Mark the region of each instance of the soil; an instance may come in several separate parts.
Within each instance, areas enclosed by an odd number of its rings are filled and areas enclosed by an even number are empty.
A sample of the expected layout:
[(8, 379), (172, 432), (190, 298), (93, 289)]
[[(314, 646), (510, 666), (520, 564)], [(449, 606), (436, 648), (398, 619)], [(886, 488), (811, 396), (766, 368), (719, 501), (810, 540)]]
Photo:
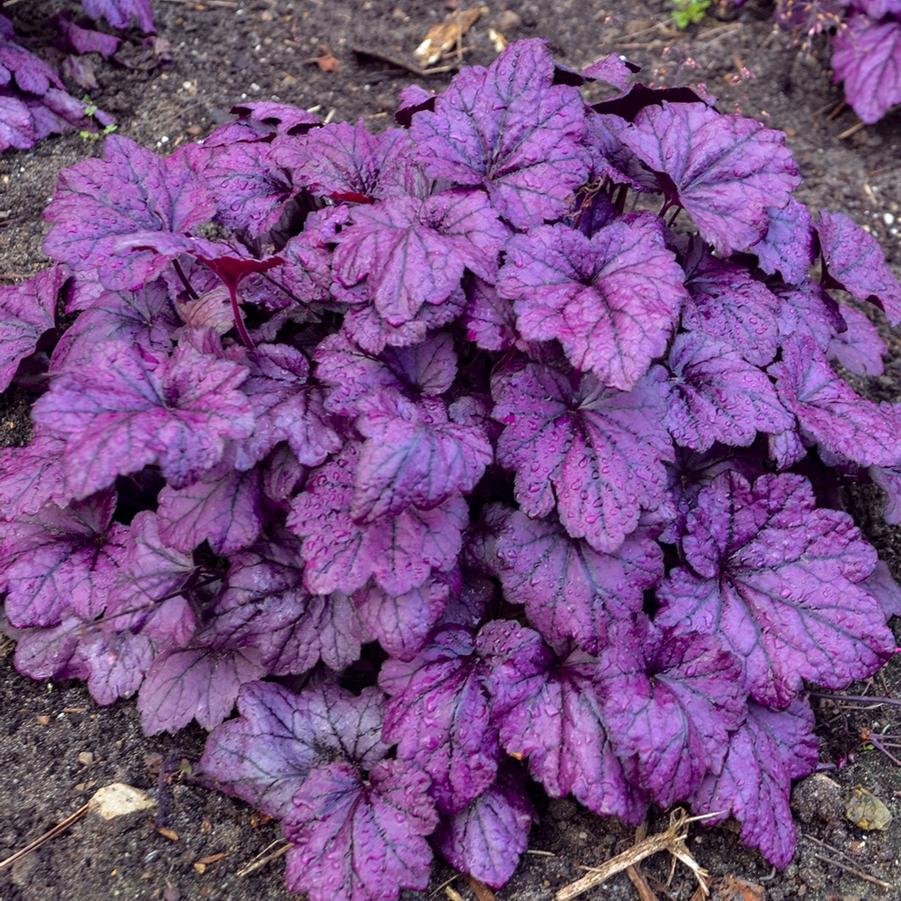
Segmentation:
[[(65, 899), (286, 899), (281, 860), (241, 879), (235, 872), (278, 839), (278, 829), (243, 805), (201, 788), (190, 776), (204, 739), (199, 730), (152, 738), (142, 736), (133, 702), (98, 709), (81, 685), (38, 685), (14, 673), (9, 642), (0, 649), (0, 860), (80, 807), (98, 787), (119, 780), (147, 791), (157, 802), (156, 810), (112, 827), (88, 816), (0, 875), (0, 900)], [(121, 64), (100, 64), (93, 101), (116, 116), (121, 133), (162, 151), (209, 132), (238, 100), (275, 99), (317, 108), (323, 116), (388, 124), (398, 90), (412, 80), (439, 87), (449, 76), (422, 78), (390, 65), (361, 59), (351, 48), (362, 46), (413, 64), (412, 50), (453, 3), (400, 0), (161, 0), (155, 4), (160, 35), (169, 48), (133, 42), (120, 51)], [(725, 109), (761, 118), (786, 132), (806, 180), (800, 196), (813, 206), (845, 210), (876, 234), (901, 272), (901, 170), (901, 115), (843, 137), (856, 121), (830, 80), (824, 53), (804, 54), (771, 26), (767, 10), (747, 4), (730, 22), (709, 17), (685, 34), (671, 29), (665, 3), (634, 0), (557, 0), (553, 3), (496, 0), (467, 38), (467, 62), (487, 63), (495, 55), (487, 31), (493, 27), (510, 39), (544, 35), (562, 60), (578, 66), (614, 50), (644, 66), (643, 78), (665, 83), (703, 81)], [(735, 828), (692, 828), (689, 850), (711, 875), (719, 899), (876, 899), (900, 897), (901, 866), (901, 768), (861, 742), (861, 730), (901, 732), (898, 708), (817, 700), (823, 762), (836, 766), (798, 784), (792, 797), (801, 836), (798, 857), (780, 874), (740, 844)], [(0, 280), (17, 280), (43, 267), (41, 214), (60, 169), (100, 150), (98, 142), (74, 135), (46, 140), (32, 151), (0, 158)], [(631, 831), (588, 814), (571, 801), (536, 798), (543, 819), (530, 838), (531, 851), (499, 898), (538, 901), (581, 875), (580, 865), (597, 865), (632, 844)], [(859, 519), (897, 576), (901, 576), (901, 529), (880, 526), (876, 491), (855, 497)], [(887, 831), (863, 832), (844, 819), (845, 800), (861, 784), (887, 803), (895, 819)], [(0, 401), (0, 445), (23, 443), (28, 436), (28, 394), (13, 388)], [(681, 864), (668, 884), (670, 862), (661, 855), (641, 867), (660, 898), (688, 899), (696, 887)], [(48, 1), (7, 7), (20, 33), (50, 43), (47, 16), (68, 4)], [(901, 343), (894, 337), (890, 365), (870, 389), (879, 399), (901, 400)], [(901, 660), (871, 681), (848, 691), (901, 697)], [(636, 891), (622, 874), (585, 897), (636, 898)], [(325, 44), (340, 64), (330, 73), (309, 62)], [(453, 872), (436, 865), (431, 892), (440, 897)], [(458, 877), (452, 885), (465, 899), (474, 896), (466, 881)], [(666, 827), (666, 816), (660, 814), (649, 823), (651, 832)]]

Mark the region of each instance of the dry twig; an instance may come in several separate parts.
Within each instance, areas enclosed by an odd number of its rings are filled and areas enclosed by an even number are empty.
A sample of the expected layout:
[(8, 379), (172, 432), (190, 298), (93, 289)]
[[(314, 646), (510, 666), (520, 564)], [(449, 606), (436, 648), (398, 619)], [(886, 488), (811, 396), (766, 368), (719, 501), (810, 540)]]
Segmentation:
[[(292, 846), (290, 843), (286, 843), (273, 852), (262, 857), (259, 856), (236, 872), (236, 877), (245, 877), (257, 871), (273, 861), (278, 859), (288, 852)], [(277, 842), (272, 842), (264, 851), (264, 852), (273, 846)]]
[(0, 871), (12, 865), (57, 835), (69, 828), (89, 811), (90, 803), (86, 803), (68, 817), (58, 823), (42, 835), (15, 853), (0, 862)]
[(556, 895), (556, 901), (568, 901), (601, 884), (616, 874), (634, 866), (646, 858), (663, 851), (667, 851), (692, 870), (705, 897), (708, 893), (706, 878), (708, 874), (695, 860), (685, 844), (688, 833), (688, 824), (719, 815), (715, 813), (690, 818), (680, 809), (671, 814), (669, 828), (664, 832), (653, 835), (638, 842), (626, 851), (607, 861), (603, 866), (596, 868), (584, 868), (590, 871), (581, 878), (559, 890)]

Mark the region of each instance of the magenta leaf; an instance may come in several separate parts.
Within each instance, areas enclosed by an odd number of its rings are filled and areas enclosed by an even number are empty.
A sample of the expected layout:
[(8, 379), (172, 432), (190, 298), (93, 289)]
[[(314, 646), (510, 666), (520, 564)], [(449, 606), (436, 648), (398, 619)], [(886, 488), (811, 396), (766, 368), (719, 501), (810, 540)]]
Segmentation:
[(35, 351), (38, 341), (44, 333), (54, 327), (57, 299), (68, 277), (68, 270), (63, 266), (55, 266), (18, 285), (0, 288), (0, 391), (5, 391), (14, 378), (20, 362)]
[(796, 285), (803, 283), (814, 260), (813, 225), (809, 209), (799, 201), (791, 198), (783, 208), (773, 207), (768, 208), (768, 226), (765, 236), (750, 248), (751, 252), (757, 255), (760, 268), (768, 274), (779, 273), (787, 283)]
[(678, 445), (705, 452), (717, 441), (734, 446), (747, 446), (753, 443), (758, 431), (777, 434), (793, 427), (793, 419), (779, 401), (772, 383), (764, 372), (744, 360), (732, 346), (699, 332), (678, 335), (670, 350), (669, 365), (673, 375), (666, 418), (667, 427)]
[(370, 577), (389, 594), (402, 594), (422, 584), (433, 571), (446, 571), (453, 566), (462, 545), (461, 533), (469, 513), (461, 497), (453, 497), (429, 511), (411, 507), (401, 513), (368, 523), (356, 523), (351, 512), (354, 489), (354, 475), (360, 455), (356, 446), (348, 444), (340, 455), (314, 472), (305, 489), (293, 502), (289, 527), (303, 538), (302, 553), (306, 565), (305, 584), (312, 593), (326, 594), (336, 591), (350, 593), (362, 588)]
[(497, 460), (503, 466), (516, 471), (515, 495), (524, 512), (533, 517), (545, 516), (556, 507), (560, 520), (571, 536), (584, 539), (598, 551), (613, 552), (637, 526), (641, 509), (655, 509), (664, 498), (666, 478), (664, 462), (672, 457), (671, 443), (664, 425), (665, 373), (657, 366), (629, 393), (599, 387), (593, 376), (584, 376), (577, 390), (563, 374), (537, 364), (527, 365), (496, 376), (491, 390), (496, 402), (492, 416), (506, 426), (497, 444)]
[(168, 353), (173, 345), (173, 335), (181, 323), (163, 283), (157, 280), (134, 291), (104, 291), (85, 308), (56, 344), (51, 360), (51, 370), (56, 373), (90, 363), (96, 351), (108, 342), (120, 342), (147, 349), (152, 352)]
[(398, 194), (377, 204), (360, 206), (354, 210), (350, 227), (340, 233), (334, 257), (335, 274), (343, 286), (350, 287), (363, 281), (379, 313), (392, 325), (401, 325), (413, 318), (424, 304), (436, 305), (446, 301), (459, 285), (466, 268), (487, 280), (493, 280), (496, 272), (496, 255), (507, 234), (483, 193), (474, 192), (446, 192), (421, 200)]
[(445, 611), (455, 574), (451, 573), (428, 581), (409, 591), (399, 595), (389, 594), (371, 583), (353, 596), (363, 634), (378, 641), (382, 648), (392, 656), (402, 660), (410, 660), (423, 648), (433, 627), (438, 623)]
[(635, 758), (638, 779), (663, 809), (690, 797), (708, 772), (717, 772), (722, 764), (731, 732), (739, 727), (746, 715), (746, 693), (741, 681), (741, 663), (713, 636), (690, 632), (679, 635), (663, 632), (644, 620), (637, 627), (623, 624), (602, 657), (607, 668), (604, 677), (604, 708), (613, 744), (622, 759)]
[(873, 480), (886, 493), (886, 503), (883, 516), (886, 522), (891, 525), (901, 525), (901, 465), (894, 467), (871, 467), (869, 472)]
[(507, 261), (499, 274), (498, 293), (515, 303), (517, 327), (523, 338), (540, 341), (559, 339), (569, 360), (578, 370), (594, 372), (601, 383), (629, 391), (647, 370), (652, 360), (662, 354), (687, 296), (683, 287), (684, 275), (672, 252), (665, 247), (659, 221), (641, 214), (633, 219), (618, 220), (596, 232), (589, 240), (581, 231), (561, 225), (544, 227), (513, 239), (507, 247)]
[(176, 732), (193, 720), (209, 731), (226, 719), (231, 712), (242, 684), (261, 678), (266, 673), (257, 650), (210, 646), (190, 646), (165, 652), (156, 658), (148, 671), (139, 693), (138, 707), (144, 732), (150, 736), (163, 731)]
[(434, 111), (420, 111), (413, 117), (412, 133), (417, 155), (433, 178), (452, 180), (461, 185), (486, 187), (493, 207), (517, 228), (526, 228), (560, 216), (566, 209), (570, 194), (585, 180), (588, 172), (588, 158), (581, 146), (585, 116), (583, 101), (575, 88), (553, 84), (554, 62), (544, 41), (533, 40), (514, 43), (487, 68), (472, 67), (456, 76), (447, 90), (435, 100)]
[(741, 837), (747, 845), (757, 848), (772, 865), (783, 868), (791, 861), (796, 849), (796, 832), (789, 803), (791, 780), (805, 776), (814, 770), (818, 757), (817, 740), (813, 733), (813, 713), (805, 701), (795, 700), (785, 710), (773, 711), (752, 703), (745, 723), (731, 736), (721, 771), (706, 777), (691, 799), (695, 813), (717, 813), (716, 817), (706, 820), (707, 825), (719, 823), (731, 814), (742, 824)]
[(627, 823), (639, 823), (648, 809), (643, 793), (632, 784), (624, 766), (613, 750), (603, 709), (602, 695), (596, 681), (600, 671), (595, 660), (577, 652), (558, 662), (536, 632), (509, 621), (495, 620), (481, 630), (477, 645), (479, 653), (486, 658), (490, 670), (488, 679), (494, 718), (498, 725), (501, 743), (508, 753), (527, 759), (531, 775), (541, 783), (552, 798), (570, 794), (596, 814), (617, 816)]
[(66, 441), (67, 486), (75, 497), (82, 498), (110, 485), (118, 475), (136, 472), (145, 466), (157, 462), (172, 486), (180, 489), (221, 460), (227, 439), (246, 437), (253, 427), (253, 416), (245, 397), (237, 390), (248, 374), (243, 367), (202, 354), (188, 345), (181, 345), (170, 358), (116, 341), (99, 348), (92, 367), (63, 372), (34, 407), (35, 422)]
[(49, 502), (59, 507), (63, 507), (68, 499), (65, 488), (65, 478), (62, 457), (65, 442), (50, 435), (38, 433), (26, 447), (3, 448), (0, 452), (0, 521), (13, 519), (36, 514)]
[(806, 680), (831, 688), (839, 688), (875, 672), (892, 652), (895, 644), (876, 601), (858, 584), (870, 574), (876, 562), (875, 551), (864, 542), (848, 514), (816, 507), (811, 486), (803, 477), (793, 475), (761, 476), (752, 485), (737, 473), (724, 473), (700, 493), (681, 542), (688, 566), (673, 568), (657, 593), (663, 603), (656, 621), (661, 627), (716, 634), (743, 663), (745, 687), (757, 702), (785, 708)]
[(524, 604), (529, 621), (549, 643), (556, 646), (571, 638), (586, 652), (596, 653), (608, 643), (610, 630), (617, 621), (627, 620), (642, 610), (644, 590), (657, 584), (663, 576), (663, 561), (659, 546), (647, 536), (636, 533), (629, 536), (615, 553), (607, 554), (593, 550), (587, 542), (571, 538), (555, 521), (530, 519), (520, 511), (510, 516), (497, 540), (497, 554), (501, 562), (500, 578), (507, 602)]
[(138, 28), (146, 33), (155, 33), (151, 0), (82, 0), (82, 6), (86, 14), (95, 19), (104, 18), (113, 28), (125, 29), (131, 26), (134, 19)]
[(254, 543), (262, 527), (262, 500), (258, 470), (239, 472), (227, 466), (220, 466), (207, 473), (199, 480), (183, 488), (175, 489), (166, 486), (159, 495), (158, 520), (161, 540), (168, 546), (181, 551), (189, 552), (206, 540), (217, 554), (231, 554)]
[(489, 788), (494, 781), (499, 753), (497, 731), (491, 722), (489, 698), (484, 684), (485, 668), (475, 651), (475, 644), (469, 630), (459, 626), (445, 626), (435, 633), (427, 649), (411, 661), (387, 660), (382, 667), (378, 682), (391, 698), (386, 709), (384, 736), (387, 741), (398, 744), (398, 758), (418, 764), (432, 779), (432, 794), (442, 811), (456, 813)]
[(122, 556), (125, 528), (111, 523), (115, 499), (109, 494), (103, 493), (63, 510), (50, 503), (36, 513), (4, 524), (0, 552), (0, 583), (6, 592), (6, 614), (13, 625), (19, 627), (54, 626), (69, 611), (89, 620), (103, 611)]
[(285, 836), (293, 846), (287, 858), (287, 884), (290, 891), (305, 892), (311, 901), (396, 901), (402, 888), (423, 891), (428, 885), (432, 853), (424, 837), (433, 831), (438, 820), (428, 792), (429, 777), (413, 764), (397, 760), (383, 760), (371, 768), (367, 779), (350, 763), (340, 761), (315, 767), (293, 798), (293, 809), (284, 823)]
[(333, 670), (340, 671), (359, 658), (363, 630), (351, 599), (341, 594), (311, 595), (304, 587), (299, 541), (292, 536), (279, 535), (277, 541), (264, 541), (233, 558), (225, 589), (214, 608), (216, 634), (227, 639), (230, 643), (259, 648), (268, 672), (277, 675), (301, 674), (307, 672), (321, 660)]
[(343, 123), (330, 124), (311, 131), (303, 138), (277, 145), (274, 156), (278, 163), (290, 169), (295, 183), (307, 188), (315, 194), (326, 196), (336, 201), (369, 201), (390, 196), (391, 191), (403, 184), (401, 170), (408, 164), (406, 158), (409, 154), (409, 138), (406, 130), (392, 129), (376, 134), (369, 133), (364, 121), (360, 120), (354, 125)]
[(210, 193), (189, 165), (185, 153), (162, 159), (127, 138), (114, 135), (106, 139), (103, 159), (86, 160), (62, 172), (52, 201), (44, 216), (52, 224), (44, 243), (45, 252), (56, 261), (68, 263), (76, 272), (97, 271), (106, 287), (131, 289), (151, 280), (169, 265), (168, 258), (149, 250), (124, 254), (116, 251), (117, 243), (144, 232), (156, 232), (164, 235), (188, 232), (211, 217), (214, 209)]
[(883, 253), (876, 239), (864, 230), (845, 214), (823, 212), (817, 218), (816, 225), (825, 269), (831, 282), (848, 291), (857, 300), (875, 302), (885, 313), (890, 322), (894, 325), (901, 323), (901, 285), (887, 264)]
[(448, 411), (440, 401), (412, 403), (401, 399), (388, 398), (383, 403), (375, 402), (380, 409), (369, 409), (357, 425), (367, 439), (362, 446), (355, 476), (355, 489), (351, 512), (356, 521), (372, 522), (381, 517), (400, 513), (412, 506), (425, 510), (432, 509), (450, 498), (472, 491), (493, 458), (493, 450), (481, 425), (453, 421), (454, 409)]
[(901, 25), (896, 18), (883, 21), (858, 14), (851, 17), (837, 32), (833, 41), (832, 64), (836, 81), (843, 81), (847, 101), (864, 123), (871, 124), (877, 122), (893, 107), (901, 102)]
[(508, 776), (503, 776), (462, 810), (444, 819), (435, 834), (434, 843), (441, 854), (454, 869), (470, 875), (494, 888), (500, 888), (509, 880), (528, 845), (528, 837), (535, 814), (519, 780)]
[(860, 310), (844, 305), (841, 309), (841, 315), (845, 322), (847, 329), (831, 338), (827, 348), (828, 357), (837, 361), (847, 370), (859, 376), (872, 377), (881, 376), (884, 370), (883, 356), (886, 352), (886, 346), (877, 329), (872, 323)]
[(203, 777), (213, 780), (220, 790), (244, 800), (270, 816), (282, 819), (291, 814), (293, 798), (314, 766), (324, 763), (337, 752), (371, 766), (385, 755), (388, 747), (381, 742), (382, 702), (380, 693), (368, 688), (357, 698), (334, 685), (324, 684), (296, 694), (277, 684), (266, 682), (250, 682), (241, 687), (237, 702), (239, 716), (220, 725), (209, 735), (200, 766)]
[(623, 133), (622, 140), (657, 175), (669, 201), (682, 206), (691, 217), (703, 237), (722, 255), (749, 249), (767, 235), (769, 207), (782, 208), (800, 182), (797, 166), (784, 144), (785, 134), (765, 127), (757, 120), (719, 114), (704, 103), (663, 103), (659, 106), (648, 106), (638, 114), (631, 129)]
[(779, 335), (780, 300), (761, 283), (755, 280), (743, 267), (705, 254), (693, 269), (687, 282), (690, 297), (683, 314), (682, 324), (685, 329), (700, 332), (728, 343), (750, 363), (757, 365), (767, 364), (775, 357)]
[(786, 408), (796, 416), (803, 432), (829, 451), (841, 455), (862, 465), (892, 466), (901, 463), (901, 448), (898, 437), (901, 432), (901, 409), (886, 403), (878, 404), (860, 397), (831, 367), (822, 351), (818, 349), (810, 338), (802, 337), (785, 342), (782, 361), (772, 365), (769, 371), (775, 376), (779, 397)]

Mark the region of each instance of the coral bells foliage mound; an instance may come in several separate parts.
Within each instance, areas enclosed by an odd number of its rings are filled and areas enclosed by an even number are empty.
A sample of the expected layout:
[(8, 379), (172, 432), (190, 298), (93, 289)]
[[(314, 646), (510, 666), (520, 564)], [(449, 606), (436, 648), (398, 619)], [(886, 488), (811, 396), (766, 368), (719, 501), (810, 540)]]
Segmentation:
[(796, 34), (802, 43), (809, 44), (822, 33), (831, 36), (831, 59), (835, 81), (843, 83), (846, 99), (863, 122), (872, 125), (901, 103), (901, 0), (776, 0), (776, 19), (782, 27)]
[[(32, 442), (0, 457), (0, 577), (19, 670), (37, 679), (84, 678), (99, 704), (134, 695), (149, 734), (197, 723), (211, 732), (200, 767), (207, 781), (281, 820), (289, 842), (288, 885), (314, 899), (389, 899), (427, 885), (433, 855), (497, 888), (509, 879), (527, 843), (536, 788), (635, 826), (650, 807), (687, 803), (698, 814), (738, 818), (746, 842), (783, 867), (796, 847), (788, 790), (818, 762), (807, 685), (836, 689), (873, 674), (895, 649), (886, 621), (897, 602), (889, 574), (838, 502), (835, 479), (872, 480), (887, 491), (887, 519), (901, 519), (900, 408), (861, 398), (839, 373), (879, 374), (885, 346), (860, 305), (896, 324), (901, 318), (901, 290), (872, 238), (839, 212), (813, 214), (791, 195), (801, 179), (781, 134), (748, 119), (724, 115), (690, 90), (632, 86), (629, 67), (612, 57), (581, 73), (556, 66), (542, 41), (513, 44), (489, 67), (464, 69), (441, 95), (404, 91), (397, 127), (374, 135), (362, 123), (321, 125), (305, 111), (272, 103), (247, 105), (205, 141), (162, 159), (122, 137), (108, 138), (102, 155), (63, 172), (47, 215), (52, 269), (2, 293), (2, 380), (35, 392)], [(578, 85), (593, 78), (612, 85), (611, 99), (587, 106)]]

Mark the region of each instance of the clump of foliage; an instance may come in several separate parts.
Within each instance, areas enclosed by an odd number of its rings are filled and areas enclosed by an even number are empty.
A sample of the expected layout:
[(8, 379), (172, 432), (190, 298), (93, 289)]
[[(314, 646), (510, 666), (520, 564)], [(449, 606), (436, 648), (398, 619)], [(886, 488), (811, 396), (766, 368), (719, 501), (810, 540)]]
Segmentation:
[(843, 82), (847, 101), (864, 123), (871, 124), (880, 120), (894, 107), (901, 104), (901, 0), (777, 0), (776, 11), (777, 22), (785, 28), (798, 34), (801, 40), (808, 43), (821, 34), (829, 35), (831, 39), (832, 64), (836, 82)]
[[(87, 106), (69, 93), (57, 69), (21, 44), (9, 19), (0, 14), (0, 152), (10, 149), (27, 150), (49, 135), (93, 128), (97, 123), (107, 134), (112, 128), (113, 119), (97, 107)], [(116, 53), (120, 42), (117, 37), (79, 25), (69, 17), (63, 16), (58, 19), (60, 48), (66, 53), (62, 65), (63, 73), (83, 88), (95, 87), (92, 71), (82, 58), (86, 53), (109, 57)], [(146, 33), (154, 32), (150, 0), (82, 0), (84, 13), (96, 20), (103, 19), (115, 28), (124, 29), (135, 23)]]
[[(841, 687), (872, 674), (893, 654), (891, 578), (839, 502), (836, 479), (874, 480), (888, 492), (887, 519), (901, 520), (900, 408), (859, 397), (833, 366), (878, 375), (885, 345), (852, 298), (901, 321), (901, 291), (874, 239), (841, 213), (812, 213), (792, 196), (801, 179), (782, 135), (753, 120), (724, 114), (692, 91), (631, 85), (631, 69), (612, 56), (579, 73), (556, 65), (542, 40), (512, 44), (489, 68), (466, 68), (437, 96), (413, 87), (403, 93), (397, 127), (374, 135), (363, 123), (321, 125), (306, 111), (273, 103), (248, 104), (206, 140), (163, 159), (119, 135), (106, 140), (103, 156), (64, 170), (46, 215), (52, 269), (2, 293), (2, 387), (15, 378), (36, 392), (31, 443), (0, 455), (0, 579), (18, 670), (37, 679), (83, 678), (99, 704), (136, 694), (146, 732), (177, 731), (193, 720), (211, 732), (200, 767), (203, 778), (281, 821), (289, 842), (288, 887), (319, 899), (389, 898), (427, 885), (433, 852), (494, 887), (511, 877), (534, 819), (529, 779), (553, 797), (571, 795), (593, 812), (637, 825), (653, 803), (739, 819), (744, 840), (781, 868), (795, 853), (789, 786), (816, 766), (817, 746), (806, 686)], [(589, 107), (578, 87), (592, 78), (614, 86), (613, 97)], [(63, 331), (56, 308), (75, 318)]]
[(711, 0), (672, 0), (672, 9), (671, 14), (674, 24), (681, 30), (687, 29), (690, 25), (695, 24), (703, 20), (707, 11), (711, 4)]

